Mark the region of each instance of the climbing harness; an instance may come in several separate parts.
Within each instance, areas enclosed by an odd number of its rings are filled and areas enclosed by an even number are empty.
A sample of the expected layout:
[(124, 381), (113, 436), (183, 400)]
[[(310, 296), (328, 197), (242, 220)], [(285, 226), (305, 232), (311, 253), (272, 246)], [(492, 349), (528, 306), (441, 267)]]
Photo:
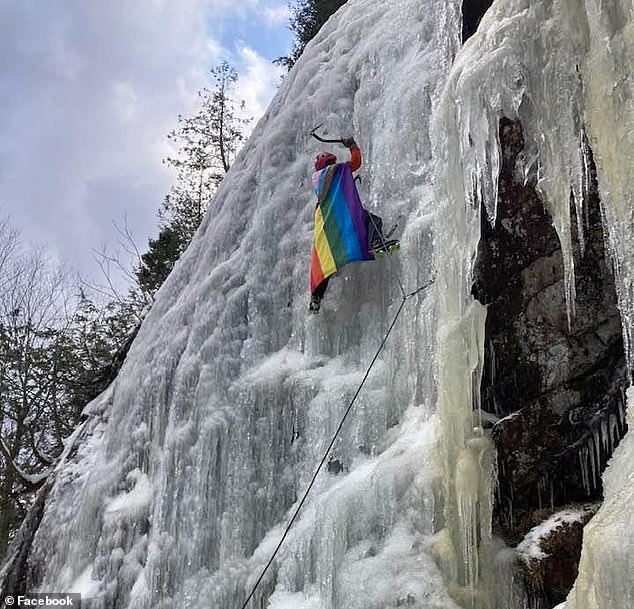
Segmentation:
[(246, 609), (249, 603), (281, 548), (301, 510), (315, 482), (335, 443), (337, 438), (361, 391), (373, 367), (385, 345), (407, 301), (434, 284), (435, 276), (412, 292), (407, 294), (398, 275), (393, 269), (393, 273), (397, 278), (402, 294), (401, 303), (383, 339), (369, 365), (364, 376), (341, 419), (337, 428), (314, 473), (310, 482), (284, 531), (282, 536), (265, 567), (252, 588), (241, 609)]

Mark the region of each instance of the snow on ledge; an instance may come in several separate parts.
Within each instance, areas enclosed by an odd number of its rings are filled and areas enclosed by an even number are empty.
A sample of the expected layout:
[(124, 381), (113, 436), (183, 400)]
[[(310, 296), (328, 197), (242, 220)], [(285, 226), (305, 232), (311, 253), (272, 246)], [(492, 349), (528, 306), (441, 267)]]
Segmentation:
[(549, 556), (541, 549), (541, 542), (552, 534), (557, 529), (566, 524), (571, 524), (577, 522), (582, 522), (587, 515), (593, 511), (592, 506), (581, 506), (577, 509), (568, 509), (557, 512), (540, 524), (531, 529), (517, 547), (517, 551), (520, 559), (527, 563), (532, 559), (539, 560)]

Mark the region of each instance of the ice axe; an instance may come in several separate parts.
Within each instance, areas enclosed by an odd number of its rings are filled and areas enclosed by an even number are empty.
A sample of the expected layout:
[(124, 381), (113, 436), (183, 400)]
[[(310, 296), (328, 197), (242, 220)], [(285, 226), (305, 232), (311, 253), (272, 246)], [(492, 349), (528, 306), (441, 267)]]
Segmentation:
[(310, 135), (319, 141), (323, 143), (339, 143), (343, 144), (344, 141), (343, 138), (333, 139), (327, 139), (322, 137), (315, 132), (322, 127), (324, 123), (322, 123), (312, 129)]
[[(322, 123), (315, 127), (311, 130), (310, 135), (319, 141), (323, 143), (339, 143), (345, 145), (343, 138), (335, 139), (327, 139), (322, 137), (315, 132), (322, 127), (324, 123)], [(354, 180), (359, 182), (361, 185), (361, 178), (358, 174), (354, 179)]]

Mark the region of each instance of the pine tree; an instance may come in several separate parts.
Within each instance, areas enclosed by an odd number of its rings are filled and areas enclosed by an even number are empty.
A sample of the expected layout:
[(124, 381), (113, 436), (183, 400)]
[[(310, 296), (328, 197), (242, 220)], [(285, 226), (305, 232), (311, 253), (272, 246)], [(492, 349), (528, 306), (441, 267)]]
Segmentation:
[(131, 300), (114, 301), (103, 307), (97, 306), (80, 291), (79, 298), (73, 297), (77, 287), (70, 276), (53, 266), (44, 249), (24, 250), (18, 234), (7, 222), (0, 220), (0, 558), (22, 521), (39, 487), (45, 482), (64, 446), (63, 442), (76, 427), (86, 404), (99, 395), (113, 379), (123, 360), (122, 347), (127, 346), (139, 323)]
[(181, 251), (188, 245), (200, 223), (213, 194), (228, 171), (243, 140), (242, 127), (251, 120), (238, 117), (239, 110), (244, 110), (244, 102), (237, 103), (233, 98), (234, 91), (238, 78), (236, 70), (223, 60), (220, 65), (210, 70), (216, 85), (212, 90), (205, 88), (199, 91), (200, 105), (197, 114), (187, 118), (179, 116), (179, 127), (168, 135), (168, 139), (179, 148), (175, 157), (168, 157), (165, 162), (177, 170), (177, 180), (167, 196), (159, 213), (163, 227), (169, 227), (178, 234)]
[(148, 251), (143, 255), (135, 274), (140, 287), (152, 294), (160, 287), (179, 257), (189, 244), (201, 221), (215, 191), (229, 169), (244, 139), (243, 128), (250, 120), (238, 116), (244, 108), (244, 102), (237, 103), (234, 99), (234, 92), (238, 77), (236, 70), (225, 61), (210, 71), (216, 84), (211, 90), (206, 88), (199, 91), (200, 106), (196, 114), (190, 117), (179, 116), (177, 128), (167, 136), (177, 148), (177, 154), (164, 160), (178, 172), (176, 182), (166, 197), (159, 212), (160, 230), (158, 237), (149, 241)]
[(149, 240), (148, 251), (141, 256), (141, 264), (136, 273), (137, 279), (141, 289), (153, 295), (166, 279), (184, 249), (185, 245), (182, 237), (183, 232), (176, 230), (169, 225), (161, 229), (157, 238)]
[(65, 333), (66, 340), (64, 345), (63, 360), (71, 372), (65, 380), (65, 386), (69, 408), (77, 419), (84, 406), (106, 389), (115, 376), (140, 325), (136, 303), (132, 299), (113, 300), (105, 304), (96, 304), (80, 290), (80, 296), (70, 323)]
[(295, 41), (291, 53), (287, 56), (278, 58), (275, 62), (286, 67), (290, 70), (302, 54), (306, 45), (313, 39), (332, 14), (345, 4), (347, 0), (299, 0), (291, 8), (290, 28), (294, 35)]

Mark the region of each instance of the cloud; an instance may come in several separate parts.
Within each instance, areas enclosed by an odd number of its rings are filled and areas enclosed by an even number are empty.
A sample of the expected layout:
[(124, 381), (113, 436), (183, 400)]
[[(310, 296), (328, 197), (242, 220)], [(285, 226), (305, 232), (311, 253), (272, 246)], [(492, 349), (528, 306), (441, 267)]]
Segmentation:
[(259, 118), (264, 113), (280, 82), (280, 78), (285, 71), (281, 68), (259, 54), (247, 45), (242, 45), (239, 49), (239, 78), (236, 89), (236, 97), (245, 102), (247, 112), (250, 116)]
[(127, 212), (133, 230), (142, 247), (156, 226), (156, 211), (173, 177), (161, 162), (167, 150), (165, 136), (175, 125), (177, 113), (190, 111), (197, 90), (204, 84), (208, 67), (218, 61), (222, 51), (205, 26), (204, 14), (210, 9), (207, 0), (154, 1), (135, 3), (119, 0), (95, 3), (27, 0), (0, 5), (0, 54), (3, 58), (3, 70), (0, 76), (0, 161), (0, 201), (15, 223), (25, 226), (25, 234), (35, 241), (48, 242), (59, 259), (74, 262), (84, 272), (91, 271), (90, 249), (113, 238), (109, 219), (120, 219)]
[(130, 123), (134, 122), (138, 115), (138, 97), (135, 91), (133, 84), (128, 82), (116, 82), (113, 88), (113, 102), (115, 111), (123, 122)]
[(279, 4), (277, 5), (269, 5), (264, 7), (263, 13), (265, 22), (269, 25), (276, 25), (289, 23), (290, 15), (290, 7), (286, 4)]
[(225, 17), (244, 20), (256, 17), (258, 21), (263, 21), (266, 26), (274, 26), (287, 23), (290, 13), (290, 8), (286, 2), (267, 2), (260, 0), (240, 0), (240, 3), (233, 0), (215, 0), (212, 4), (212, 9), (217, 17)]
[[(24, 0), (0, 3), (0, 55), (3, 59), (0, 88), (0, 205), (31, 241), (48, 243), (55, 257), (89, 275), (96, 272), (91, 250), (116, 240), (110, 221), (122, 221), (125, 215), (139, 247), (144, 248), (148, 237), (157, 233), (156, 213), (175, 176), (161, 161), (169, 152), (166, 136), (176, 125), (177, 115), (194, 113), (198, 101), (197, 90), (210, 85), (209, 69), (225, 57), (235, 64), (240, 75), (237, 96), (245, 100), (249, 116), (260, 117), (278, 85), (280, 70), (247, 44), (240, 44), (234, 52), (235, 40), (226, 38), (232, 23), (257, 20), (264, 25), (282, 18), (281, 4), (249, 0), (242, 3), (226, 0), (167, 0), (84, 2), (77, 0)], [(269, 28), (266, 43), (277, 33)]]

